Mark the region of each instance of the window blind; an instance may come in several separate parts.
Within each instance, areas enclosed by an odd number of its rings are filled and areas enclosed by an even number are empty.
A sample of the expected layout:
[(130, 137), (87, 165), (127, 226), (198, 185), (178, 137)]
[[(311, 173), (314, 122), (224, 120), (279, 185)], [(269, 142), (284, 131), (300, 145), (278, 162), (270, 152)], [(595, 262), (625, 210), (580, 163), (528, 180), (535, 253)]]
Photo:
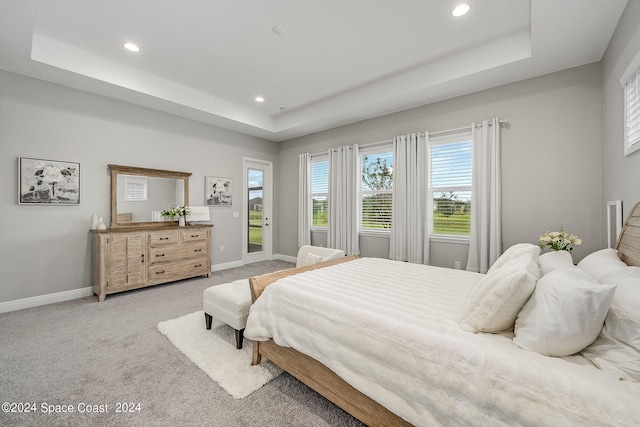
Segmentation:
[(430, 146), (430, 188), (433, 199), (433, 213), (432, 234), (468, 236), (470, 232), (471, 202), (472, 166), (472, 142), (468, 140), (437, 143)]
[(636, 147), (640, 147), (640, 120), (640, 68), (635, 71), (625, 86), (626, 112), (625, 116), (626, 132), (626, 145), (625, 143), (626, 152), (635, 151)]
[(361, 196), (361, 207), (360, 228), (370, 230), (387, 230), (391, 228), (392, 213), (393, 181), (393, 152), (389, 151), (383, 152), (365, 152), (362, 156), (361, 161), (362, 169), (360, 198)]
[(327, 227), (328, 223), (328, 199), (329, 195), (328, 186), (328, 160), (324, 160), (320, 161), (312, 161), (311, 170), (312, 213), (313, 214), (311, 225), (313, 227)]

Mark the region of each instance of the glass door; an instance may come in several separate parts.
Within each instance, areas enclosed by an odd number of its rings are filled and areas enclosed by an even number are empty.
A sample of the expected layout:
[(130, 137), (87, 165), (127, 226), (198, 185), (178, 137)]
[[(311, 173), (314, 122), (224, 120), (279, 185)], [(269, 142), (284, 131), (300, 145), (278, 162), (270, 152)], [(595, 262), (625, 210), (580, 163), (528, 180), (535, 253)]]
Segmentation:
[(263, 208), (263, 188), (264, 174), (263, 170), (250, 168), (246, 171), (248, 175), (247, 179), (248, 185), (247, 190), (248, 198), (247, 203), (248, 213), (248, 230), (247, 253), (262, 252), (263, 248), (263, 225), (264, 221)]
[(270, 260), (272, 255), (272, 229), (271, 225), (272, 193), (272, 162), (244, 158), (244, 197), (245, 207), (243, 216), (244, 220), (243, 235), (243, 257), (245, 263)]

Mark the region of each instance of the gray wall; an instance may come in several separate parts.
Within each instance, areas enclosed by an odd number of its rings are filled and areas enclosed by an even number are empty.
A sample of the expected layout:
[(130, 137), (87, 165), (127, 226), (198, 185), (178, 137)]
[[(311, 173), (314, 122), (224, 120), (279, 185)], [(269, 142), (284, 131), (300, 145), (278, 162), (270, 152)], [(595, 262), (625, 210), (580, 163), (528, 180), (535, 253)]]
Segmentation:
[[(603, 175), (602, 186), (603, 190), (601, 203), (603, 215), (606, 201), (613, 200), (623, 200), (624, 221), (635, 204), (640, 201), (640, 151), (636, 151), (628, 156), (623, 155), (624, 133), (624, 92), (618, 81), (640, 48), (640, 0), (630, 0), (624, 12), (603, 60), (603, 105), (602, 128), (602, 165)], [(603, 223), (603, 246), (606, 239), (606, 227)]]
[[(435, 131), (456, 128), (494, 117), (509, 118), (509, 124), (502, 129), (503, 191), (503, 248), (522, 242), (535, 243), (540, 234), (562, 226), (581, 237), (584, 243), (573, 252), (576, 260), (599, 248), (601, 243), (601, 171), (600, 167), (601, 125), (601, 66), (597, 63), (576, 68), (381, 117), (280, 143), (280, 229), (290, 229), (290, 233), (282, 233), (280, 237), (280, 253), (293, 254), (297, 251), (297, 238), (294, 226), (297, 222), (298, 155), (303, 152), (316, 153), (341, 145), (357, 143), (364, 144), (387, 140), (396, 135), (426, 130)], [(432, 264), (453, 268), (455, 259), (466, 263), (467, 245), (435, 243), (431, 246)], [(361, 237), (362, 256), (388, 256), (388, 239)], [(317, 242), (324, 237), (314, 235)]]
[[(90, 286), (90, 259), (89, 230), (92, 212), (103, 215), (107, 226), (109, 222), (109, 177), (107, 163), (191, 172), (189, 199), (192, 204), (204, 205), (204, 180), (206, 175), (229, 177), (233, 179), (233, 207), (211, 208), (211, 219), (213, 223), (213, 249), (225, 245), (225, 252), (213, 251), (213, 265), (236, 262), (242, 259), (242, 215), (233, 219), (233, 210), (242, 213), (243, 156), (274, 161), (274, 179), (278, 179), (278, 149), (275, 143), (183, 119), (144, 108), (33, 79), (0, 71), (0, 175), (3, 184), (0, 188), (0, 209), (3, 213), (0, 253), (0, 302), (72, 290)], [(81, 163), (81, 206), (26, 206), (17, 204), (17, 160), (19, 156), (71, 161)], [(277, 249), (277, 224), (274, 231), (274, 249)]]

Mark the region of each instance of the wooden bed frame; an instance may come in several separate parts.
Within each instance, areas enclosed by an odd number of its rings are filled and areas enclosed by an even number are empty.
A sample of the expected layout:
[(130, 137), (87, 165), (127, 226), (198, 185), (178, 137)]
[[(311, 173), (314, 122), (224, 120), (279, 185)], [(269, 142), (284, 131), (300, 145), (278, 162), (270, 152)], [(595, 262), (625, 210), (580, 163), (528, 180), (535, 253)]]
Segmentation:
[[(270, 360), (311, 388), (367, 425), (372, 426), (410, 426), (411, 424), (352, 387), (336, 374), (324, 365), (316, 360), (291, 348), (279, 347), (273, 340), (263, 342), (254, 342), (252, 364), (259, 364), (262, 354)], [(617, 243), (616, 248), (622, 261), (628, 265), (640, 266), (640, 203), (638, 203), (630, 214)], [(254, 302), (268, 285), (283, 277), (356, 259), (357, 255), (304, 267), (296, 268), (250, 278), (252, 297)]]

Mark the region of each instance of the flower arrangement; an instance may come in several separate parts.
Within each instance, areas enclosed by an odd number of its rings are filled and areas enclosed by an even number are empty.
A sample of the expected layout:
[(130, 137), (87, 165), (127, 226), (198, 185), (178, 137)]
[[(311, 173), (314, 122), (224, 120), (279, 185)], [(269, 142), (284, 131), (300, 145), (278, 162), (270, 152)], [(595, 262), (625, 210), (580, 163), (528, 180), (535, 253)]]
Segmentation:
[(538, 246), (543, 250), (547, 248), (555, 251), (564, 250), (571, 252), (575, 246), (580, 245), (582, 242), (578, 236), (565, 232), (562, 226), (558, 231), (548, 232), (540, 236), (538, 242)]
[(161, 213), (162, 216), (167, 216), (171, 217), (180, 216), (185, 216), (191, 213), (190, 207), (186, 206), (178, 206), (174, 207), (170, 206), (168, 207), (163, 209)]

